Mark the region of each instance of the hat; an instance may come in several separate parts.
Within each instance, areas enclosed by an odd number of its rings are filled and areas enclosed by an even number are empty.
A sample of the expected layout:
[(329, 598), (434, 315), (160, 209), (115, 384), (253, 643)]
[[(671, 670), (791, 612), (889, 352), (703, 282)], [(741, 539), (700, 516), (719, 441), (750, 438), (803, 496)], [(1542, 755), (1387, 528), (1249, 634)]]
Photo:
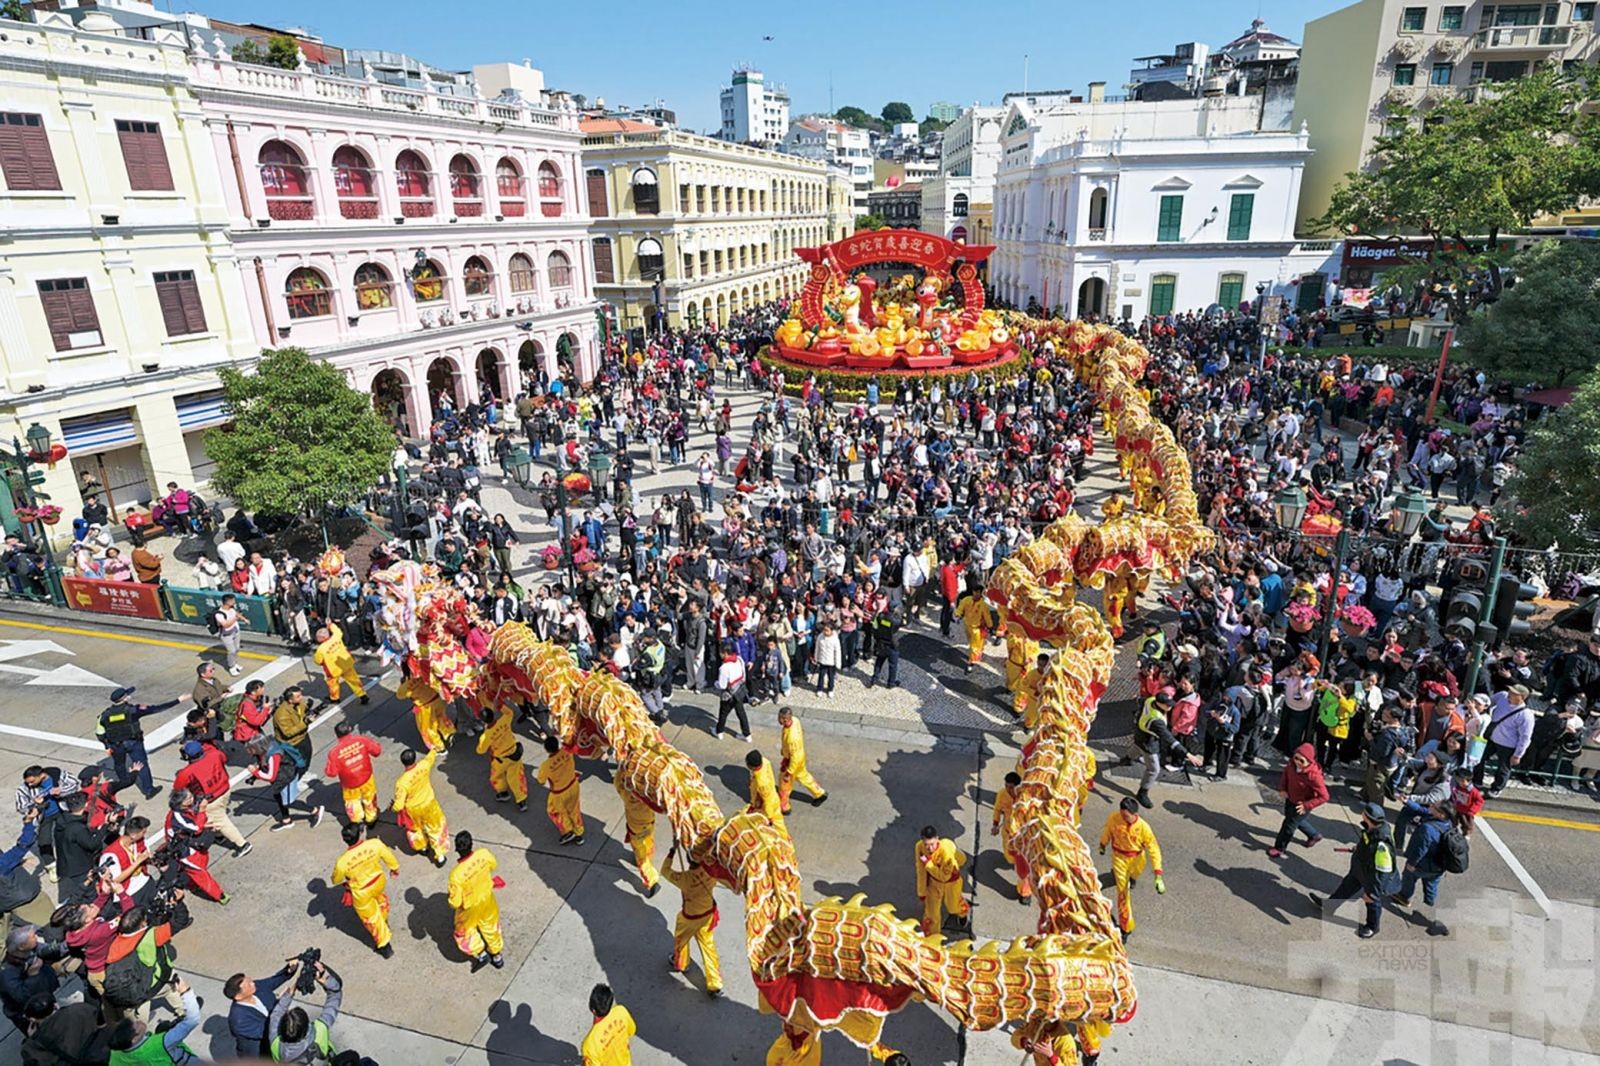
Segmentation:
[(202, 744), (196, 740), (191, 740), (184, 743), (181, 749), (182, 758), (189, 759), (197, 758), (202, 754), (204, 749)]
[(1531, 691), (1528, 686), (1520, 684), (1510, 686), (1508, 690), (1526, 699), (1531, 695)]
[(1197, 657), (1200, 653), (1196, 646), (1191, 643), (1186, 643), (1179, 646), (1178, 650), (1179, 654), (1184, 654)]
[(1164, 706), (1171, 706), (1174, 702), (1172, 693), (1164, 688), (1153, 697), (1156, 704)]
[(131, 696), (137, 690), (131, 686), (115, 688), (111, 694), (111, 700), (113, 703), (120, 702)]
[(1384, 808), (1380, 803), (1368, 802), (1363, 804), (1360, 809), (1362, 814), (1376, 822), (1382, 822), (1386, 821), (1386, 812)]

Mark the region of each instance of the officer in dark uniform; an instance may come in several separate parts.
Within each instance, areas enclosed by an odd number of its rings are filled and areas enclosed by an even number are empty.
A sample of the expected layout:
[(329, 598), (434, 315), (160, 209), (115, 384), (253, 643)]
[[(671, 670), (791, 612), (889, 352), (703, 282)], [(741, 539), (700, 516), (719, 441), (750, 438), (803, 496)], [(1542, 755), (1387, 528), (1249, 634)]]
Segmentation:
[(152, 780), (141, 720), (147, 716), (168, 710), (191, 698), (187, 693), (165, 703), (154, 705), (133, 704), (128, 701), (135, 689), (131, 687), (119, 687), (112, 692), (110, 705), (99, 718), (96, 731), (113, 763), (118, 778), (129, 778), (129, 762), (141, 764), (134, 776), (135, 782), (147, 800), (156, 796), (161, 790)]
[(888, 666), (887, 684), (889, 688), (896, 688), (898, 684), (899, 653), (898, 644), (903, 623), (900, 613), (890, 605), (886, 604), (871, 620), (870, 626), (875, 645), (875, 660), (872, 674), (866, 683), (868, 687), (873, 686), (886, 662)]

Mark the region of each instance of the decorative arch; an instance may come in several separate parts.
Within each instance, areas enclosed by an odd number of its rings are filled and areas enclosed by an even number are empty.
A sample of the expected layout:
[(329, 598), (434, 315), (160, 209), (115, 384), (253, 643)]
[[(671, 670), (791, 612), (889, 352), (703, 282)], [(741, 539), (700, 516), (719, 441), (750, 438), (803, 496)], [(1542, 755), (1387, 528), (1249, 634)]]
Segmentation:
[(285, 296), (289, 320), (300, 320), (327, 317), (333, 314), (333, 294), (327, 278), (318, 270), (309, 266), (297, 268), (288, 274), (285, 283)]
[(546, 270), (549, 287), (553, 290), (563, 290), (570, 289), (573, 284), (571, 261), (564, 251), (557, 250), (549, 253), (546, 263)]
[(554, 162), (547, 160), (539, 164), (538, 171), (538, 188), (541, 205), (541, 214), (545, 217), (560, 217), (563, 212), (562, 172)]
[(369, 261), (358, 267), (354, 273), (353, 279), (357, 311), (363, 311), (384, 309), (393, 307), (393, 283), (389, 271), (379, 263)]
[(441, 301), (445, 298), (446, 278), (444, 270), (436, 260), (426, 259), (413, 268), (410, 276), (412, 297), (419, 303), (431, 303)]
[(460, 370), (453, 358), (448, 356), (438, 356), (429, 364), (427, 375), (428, 394), (433, 414), (437, 415), (445, 409), (445, 399), (449, 400), (450, 405), (458, 409), (465, 406), (466, 402)]
[(486, 400), (490, 395), (500, 400), (508, 399), (510, 391), (509, 369), (501, 351), (489, 345), (478, 352), (475, 362), (479, 398)]
[(395, 161), (396, 186), (403, 218), (430, 217), (434, 214), (434, 204), (432, 196), (432, 176), (427, 161), (416, 150), (406, 149), (398, 154)]
[(332, 157), (335, 192), (339, 202), (341, 217), (348, 219), (374, 219), (378, 217), (379, 206), (374, 173), (369, 159), (362, 150), (352, 145), (345, 145), (337, 149)]
[(536, 270), (531, 259), (523, 253), (514, 253), (508, 261), (508, 277), (510, 292), (515, 293), (531, 293), (537, 288)]
[(523, 217), (526, 213), (526, 179), (519, 164), (512, 157), (501, 157), (496, 164), (496, 190), (499, 203), (499, 213), (506, 217)]
[(472, 255), (463, 263), (462, 278), (465, 295), (469, 298), (480, 297), (489, 297), (494, 295), (494, 273), (488, 262), (482, 256)]
[(390, 426), (406, 436), (414, 436), (413, 427), (418, 424), (414, 407), (414, 398), (410, 380), (402, 369), (390, 367), (379, 370), (368, 385), (374, 408)]
[(309, 172), (299, 149), (286, 140), (275, 139), (264, 142), (258, 153), (258, 170), (266, 202), (269, 218), (280, 221), (307, 221), (314, 217), (315, 209)]

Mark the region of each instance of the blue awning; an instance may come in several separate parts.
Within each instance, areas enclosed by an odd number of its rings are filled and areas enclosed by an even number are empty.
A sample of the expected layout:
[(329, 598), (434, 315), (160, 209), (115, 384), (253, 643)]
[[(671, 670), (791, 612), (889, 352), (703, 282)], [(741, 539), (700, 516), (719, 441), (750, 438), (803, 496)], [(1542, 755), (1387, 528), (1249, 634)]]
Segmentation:
[(226, 424), (232, 421), (231, 414), (227, 409), (224, 393), (221, 389), (174, 398), (180, 428), (185, 431), (207, 428)]
[(137, 443), (139, 439), (138, 431), (130, 410), (124, 409), (80, 418), (64, 419), (61, 424), (63, 439), (70, 454), (79, 455), (98, 453)]

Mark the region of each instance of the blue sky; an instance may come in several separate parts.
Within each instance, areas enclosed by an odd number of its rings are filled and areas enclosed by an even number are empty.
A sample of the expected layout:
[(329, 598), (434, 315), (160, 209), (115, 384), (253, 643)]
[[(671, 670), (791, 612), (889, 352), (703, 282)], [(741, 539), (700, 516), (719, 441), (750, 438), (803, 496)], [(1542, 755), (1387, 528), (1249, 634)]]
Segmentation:
[[(686, 128), (704, 131), (720, 122), (717, 95), (736, 63), (752, 63), (789, 88), (794, 113), (828, 110), (831, 72), (834, 106), (857, 105), (875, 114), (889, 100), (906, 100), (920, 119), (934, 100), (990, 103), (1023, 86), (1024, 53), (1029, 53), (1028, 87), (1081, 89), (1091, 80), (1104, 80), (1117, 93), (1135, 56), (1164, 52), (1181, 40), (1202, 40), (1215, 47), (1243, 32), (1258, 14), (1274, 31), (1299, 41), (1304, 22), (1345, 6), (1349, 0), (1139, 0), (1093, 4), (1080, 0), (1000, 0), (875, 3), (811, 0), (771, 4), (706, 0), (592, 3), (552, 0), (387, 1), (381, 4), (344, 0), (202, 0), (194, 6), (221, 19), (303, 26), (333, 44), (403, 51), (439, 67), (462, 68), (484, 62), (532, 60), (552, 85), (618, 104), (647, 105), (658, 98), (675, 109)], [(185, 9), (185, 0), (155, 0), (157, 8)]]

